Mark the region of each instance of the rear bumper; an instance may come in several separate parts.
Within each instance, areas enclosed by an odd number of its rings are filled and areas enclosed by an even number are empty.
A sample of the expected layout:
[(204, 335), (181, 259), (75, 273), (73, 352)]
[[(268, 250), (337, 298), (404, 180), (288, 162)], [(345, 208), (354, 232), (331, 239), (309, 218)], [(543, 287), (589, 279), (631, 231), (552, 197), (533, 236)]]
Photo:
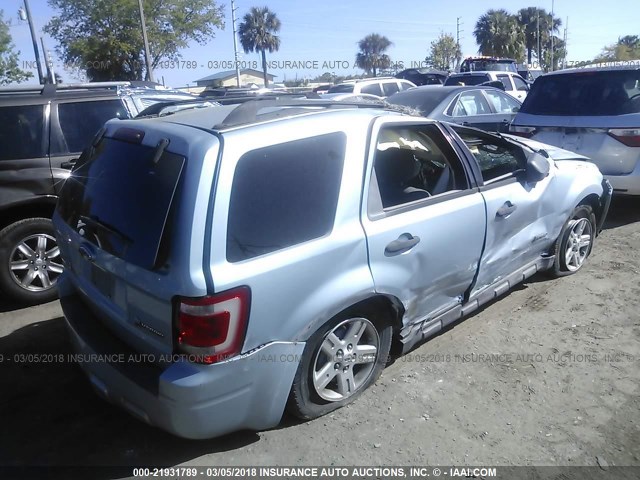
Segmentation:
[[(100, 331), (100, 322), (77, 295), (73, 295), (73, 288), (63, 276), (60, 283), (61, 302), (77, 361), (101, 396), (125, 409), (139, 419), (179, 436), (194, 439), (211, 438), (242, 429), (260, 430), (274, 427), (280, 422), (297, 367), (304, 348), (305, 343), (272, 342), (244, 355), (213, 365), (194, 364), (185, 360), (178, 360), (166, 367), (137, 360), (120, 347), (123, 343), (108, 332)], [(113, 361), (115, 354), (124, 355), (124, 361)]]

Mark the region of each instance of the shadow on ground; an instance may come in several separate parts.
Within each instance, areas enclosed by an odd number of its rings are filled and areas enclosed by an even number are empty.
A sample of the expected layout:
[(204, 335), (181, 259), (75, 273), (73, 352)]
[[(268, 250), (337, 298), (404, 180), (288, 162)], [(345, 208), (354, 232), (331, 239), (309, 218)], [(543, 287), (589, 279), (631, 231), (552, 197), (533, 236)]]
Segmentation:
[(640, 222), (640, 198), (632, 197), (616, 197), (615, 194), (612, 200), (607, 218), (604, 225), (605, 229), (615, 228), (637, 222)]
[[(241, 432), (209, 441), (192, 441), (180, 439), (136, 420), (123, 411), (100, 399), (94, 392), (78, 367), (66, 361), (35, 361), (29, 357), (35, 355), (41, 360), (53, 360), (58, 356), (64, 357), (71, 352), (62, 317), (23, 327), (0, 339), (0, 386), (0, 416), (3, 424), (0, 430), (0, 466), (50, 465), (155, 466), (173, 466), (208, 453), (230, 451), (257, 441), (260, 437), (254, 432)], [(91, 478), (100, 478), (100, 471), (91, 471)], [(115, 477), (132, 475), (130, 469)], [(114, 474), (105, 472), (103, 478), (113, 478)]]

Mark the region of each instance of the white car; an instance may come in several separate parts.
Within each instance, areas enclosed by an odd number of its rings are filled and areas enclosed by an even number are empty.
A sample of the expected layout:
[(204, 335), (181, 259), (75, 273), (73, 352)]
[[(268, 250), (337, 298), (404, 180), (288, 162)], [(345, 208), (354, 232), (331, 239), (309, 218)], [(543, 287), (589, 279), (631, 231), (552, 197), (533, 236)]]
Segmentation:
[(510, 131), (515, 134), (578, 153), (590, 158), (610, 182), (616, 194), (627, 195), (640, 195), (640, 64), (623, 67), (596, 67), (564, 70), (541, 76), (533, 85), (530, 94), (511, 124)]
[(521, 76), (516, 73), (504, 71), (476, 71), (472, 72), (456, 73), (450, 75), (444, 83), (445, 86), (456, 86), (460, 85), (469, 86), (481, 85), (490, 82), (501, 82), (504, 87), (504, 91), (521, 102), (526, 98), (530, 88), (528, 83)]
[(404, 91), (417, 86), (413, 83), (403, 79), (397, 79), (393, 77), (377, 77), (368, 79), (346, 81), (342, 83), (334, 85), (328, 89), (328, 94), (340, 93), (357, 94), (366, 94), (373, 95), (384, 98), (392, 95), (400, 91)]

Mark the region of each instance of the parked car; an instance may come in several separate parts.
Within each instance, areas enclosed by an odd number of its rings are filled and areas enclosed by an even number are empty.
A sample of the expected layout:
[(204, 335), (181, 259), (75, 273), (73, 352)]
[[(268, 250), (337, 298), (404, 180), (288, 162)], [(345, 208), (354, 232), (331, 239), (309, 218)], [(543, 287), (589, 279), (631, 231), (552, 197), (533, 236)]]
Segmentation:
[(529, 84), (521, 77), (517, 73), (507, 72), (502, 72), (488, 71), (486, 72), (458, 73), (450, 75), (444, 83), (445, 86), (452, 86), (461, 85), (468, 86), (486, 84), (490, 82), (501, 82), (504, 86), (504, 91), (521, 102), (525, 99), (529, 90)]
[(340, 93), (361, 94), (369, 94), (384, 98), (400, 91), (406, 90), (417, 86), (408, 80), (397, 79), (393, 77), (377, 77), (367, 79), (348, 81), (331, 86), (328, 91), (328, 94)]
[(340, 102), (349, 101), (363, 101), (376, 102), (383, 101), (383, 98), (375, 95), (366, 94), (362, 93), (358, 94), (348, 93), (328, 93), (320, 96), (320, 98), (324, 99), (328, 99)]
[(390, 103), (410, 107), (419, 111), (421, 115), (428, 118), (470, 126), (489, 131), (508, 132), (510, 124), (521, 105), (517, 100), (498, 89), (490, 87), (423, 86), (397, 93), (386, 99)]
[(531, 93), (514, 119), (511, 129), (513, 133), (579, 153), (590, 158), (612, 184), (617, 194), (640, 195), (640, 69), (637, 65), (628, 67), (584, 68), (558, 71), (542, 76), (533, 84)]
[(442, 85), (448, 76), (448, 72), (426, 68), (413, 68), (409, 69), (406, 69), (400, 72), (394, 77), (407, 80), (418, 86), (427, 85)]
[(487, 71), (505, 71), (517, 73), (517, 63), (514, 59), (508, 58), (485, 56), (472, 56), (464, 59), (461, 64), (459, 71), (462, 72)]
[(278, 424), (285, 408), (303, 419), (315, 418), (351, 402), (377, 379), (387, 361), (392, 341), (404, 352), (542, 269), (559, 276), (575, 273), (584, 265), (607, 213), (611, 190), (596, 167), (561, 149), (540, 150), (538, 144), (438, 122), (365, 103), (357, 105), (313, 101), (265, 102), (257, 100), (238, 105), (186, 110), (162, 117), (110, 122), (83, 155), (63, 189), (53, 221), (66, 268), (59, 281), (60, 301), (78, 360), (98, 393), (141, 419), (185, 438), (208, 438), (241, 429), (267, 429)]
[(56, 282), (63, 268), (50, 219), (62, 184), (80, 153), (106, 121), (112, 118), (130, 118), (148, 106), (164, 100), (191, 99), (196, 98), (186, 93), (164, 89), (132, 87), (128, 82), (11, 87), (0, 89), (0, 292), (14, 301), (29, 303), (38, 303), (54, 299), (56, 295)]

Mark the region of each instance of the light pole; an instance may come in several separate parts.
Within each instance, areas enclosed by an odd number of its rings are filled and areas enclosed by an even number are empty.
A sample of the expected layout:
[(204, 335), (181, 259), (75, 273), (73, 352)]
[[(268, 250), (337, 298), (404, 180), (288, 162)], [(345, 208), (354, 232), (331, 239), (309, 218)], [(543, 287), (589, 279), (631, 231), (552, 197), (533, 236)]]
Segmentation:
[(551, 41), (550, 64), (551, 62), (550, 69), (552, 71), (554, 71), (554, 34), (553, 36), (554, 28), (554, 0), (552, 0), (551, 19), (551, 23), (550, 27), (551, 33)]
[(147, 73), (147, 77), (148, 81), (153, 82), (153, 74), (151, 62), (149, 44), (147, 34), (144, 14), (142, 0), (138, 0), (141, 25), (142, 34), (144, 43), (145, 53), (145, 57)]
[(24, 11), (21, 7), (18, 12), (19, 17), (23, 20), (27, 20), (29, 25), (34, 51), (37, 66), (39, 81), (40, 85), (45, 83), (39, 52), (36, 34), (34, 25), (32, 19), (29, 2), (28, 0), (24, 0)]
[(232, 19), (233, 27), (234, 54), (235, 58), (235, 67), (237, 87), (241, 86), (240, 76), (239, 59), (238, 48), (237, 43), (236, 20), (235, 14), (236, 10), (235, 4), (234, 0), (231, 0)]

